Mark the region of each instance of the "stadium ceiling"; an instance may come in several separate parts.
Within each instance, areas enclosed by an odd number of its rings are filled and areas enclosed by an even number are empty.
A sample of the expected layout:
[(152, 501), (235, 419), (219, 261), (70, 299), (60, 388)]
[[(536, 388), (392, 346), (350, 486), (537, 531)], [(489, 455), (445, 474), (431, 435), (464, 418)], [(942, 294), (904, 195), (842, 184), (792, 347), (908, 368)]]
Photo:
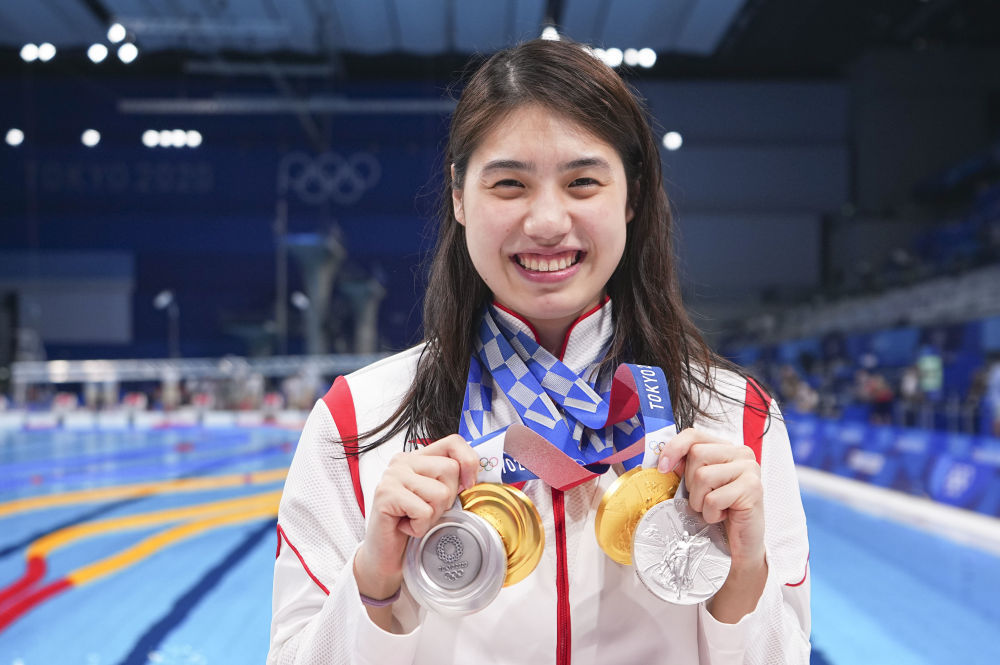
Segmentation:
[(883, 47), (923, 50), (947, 46), (996, 46), (1000, 41), (1000, 3), (995, 0), (14, 0), (0, 5), (0, 71), (11, 72), (23, 65), (15, 56), (24, 44), (50, 42), (59, 52), (50, 70), (73, 71), (66, 55), (82, 55), (93, 42), (109, 45), (107, 27), (118, 21), (138, 47), (146, 70), (228, 75), (257, 72), (257, 67), (282, 67), (285, 75), (335, 75), (350, 78), (448, 78), (471, 53), (486, 53), (513, 42), (537, 36), (549, 24), (575, 39), (606, 48), (653, 48), (659, 56), (656, 66), (642, 76), (663, 77), (706, 76), (836, 76), (863, 51)]

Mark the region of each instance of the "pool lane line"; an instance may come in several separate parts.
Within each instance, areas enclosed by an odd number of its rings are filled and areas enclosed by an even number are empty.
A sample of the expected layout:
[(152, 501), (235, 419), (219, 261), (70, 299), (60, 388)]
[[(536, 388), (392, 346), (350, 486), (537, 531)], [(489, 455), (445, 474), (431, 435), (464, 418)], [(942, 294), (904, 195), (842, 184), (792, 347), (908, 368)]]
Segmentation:
[[(141, 502), (155, 495), (132, 495), (114, 501), (101, 503), (98, 507), (64, 520), (49, 527), (26, 535), (19, 540), (0, 547), (0, 559), (21, 552), (32, 543), (48, 534), (58, 530), (97, 519), (134, 503)], [(191, 472), (187, 472), (171, 479), (172, 482), (203, 477), (212, 471), (217, 470), (220, 465), (213, 462), (212, 464), (202, 464)], [(270, 453), (264, 455), (258, 454), (253, 456), (258, 458), (271, 457)], [(217, 479), (222, 476), (210, 476)], [(160, 479), (155, 482), (165, 482)], [(47, 496), (57, 496), (55, 493)]]
[(264, 484), (283, 481), (287, 474), (287, 467), (268, 470), (222, 475), (178, 479), (105, 487), (11, 500), (0, 504), (0, 518), (31, 511), (83, 503), (92, 503), (124, 498), (143, 497), (160, 494), (203, 491), (248, 485)]
[(76, 525), (52, 532), (35, 541), (27, 548), (25, 572), (20, 579), (0, 590), (0, 607), (14, 599), (43, 578), (47, 570), (47, 557), (54, 551), (84, 539), (115, 532), (146, 528), (166, 523), (208, 519), (214, 516), (256, 508), (261, 505), (271, 505), (280, 498), (281, 491), (222, 500), (210, 503), (129, 515)]
[(205, 519), (212, 516), (245, 509), (261, 504), (270, 505), (276, 499), (280, 499), (281, 491), (245, 496), (179, 508), (175, 507), (144, 513), (133, 514), (77, 525), (48, 534), (31, 545), (27, 550), (26, 555), (29, 559), (36, 556), (47, 557), (52, 551), (59, 549), (79, 540), (113, 532), (143, 528), (165, 523), (184, 521), (200, 518)]
[(226, 512), (206, 518), (185, 522), (179, 525), (153, 535), (133, 546), (116, 554), (71, 572), (65, 577), (75, 586), (81, 586), (131, 566), (173, 543), (193, 537), (211, 529), (252, 520), (277, 517), (281, 491), (255, 497), (256, 501), (247, 503), (241, 510)]
[(65, 577), (15, 601), (0, 611), (0, 632), (17, 619), (42, 602), (71, 588), (82, 586), (127, 568), (151, 556), (162, 549), (210, 530), (261, 519), (273, 520), (277, 515), (280, 492), (275, 492), (272, 500), (240, 511), (213, 516), (206, 519), (189, 521), (155, 534), (127, 549), (71, 572)]
[(133, 463), (117, 465), (107, 469), (92, 469), (85, 466), (72, 468), (59, 467), (46, 474), (32, 474), (6, 479), (0, 479), (0, 494), (14, 492), (21, 489), (42, 486), (49, 484), (69, 484), (83, 480), (91, 482), (95, 479), (109, 478), (113, 480), (129, 476), (153, 476), (162, 477), (165, 468), (173, 472), (183, 471), (178, 477), (204, 472), (210, 469), (229, 465), (235, 460), (243, 461), (256, 458), (283, 455), (290, 455), (294, 447), (285, 443), (280, 443), (219, 450), (179, 453), (174, 461), (166, 465), (163, 460), (157, 461), (138, 460)]
[[(276, 521), (272, 520), (264, 523), (259, 527), (247, 534), (245, 538), (222, 557), (185, 591), (177, 597), (168, 611), (158, 619), (150, 623), (135, 641), (132, 647), (117, 665), (148, 665), (151, 655), (158, 651), (177, 627), (181, 625), (206, 597), (224, 581), (248, 555), (252, 554), (259, 544), (274, 533)], [(230, 661), (238, 662), (242, 659), (234, 653)]]
[[(113, 446), (103, 441), (101, 447), (115, 449), (84, 453), (73, 452), (65, 456), (51, 455), (41, 458), (13, 460), (4, 460), (0, 466), (0, 482), (15, 478), (46, 472), (56, 465), (62, 468), (75, 468), (105, 464), (112, 462), (128, 462), (151, 457), (157, 458), (167, 455), (185, 455), (197, 452), (218, 452), (252, 445), (259, 446), (262, 442), (252, 443), (249, 434), (217, 437), (213, 436), (183, 438), (175, 441), (163, 440), (144, 445), (118, 445), (121, 441), (115, 441)], [(264, 445), (274, 445), (276, 441), (269, 441)], [(286, 443), (294, 446), (293, 440)]]
[(68, 519), (35, 532), (27, 534), (19, 540), (12, 542), (0, 547), (0, 560), (12, 555), (20, 553), (37, 540), (53, 532), (87, 522), (92, 521), (126, 507), (143, 501), (147, 497), (135, 496), (100, 504), (95, 508), (83, 513), (77, 514)]

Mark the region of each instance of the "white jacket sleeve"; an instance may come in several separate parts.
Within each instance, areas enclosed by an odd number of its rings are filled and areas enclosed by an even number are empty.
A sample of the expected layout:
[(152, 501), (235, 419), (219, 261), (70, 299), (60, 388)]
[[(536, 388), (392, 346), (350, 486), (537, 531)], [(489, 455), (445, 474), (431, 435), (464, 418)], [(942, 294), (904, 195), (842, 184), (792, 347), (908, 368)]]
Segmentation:
[(702, 603), (699, 609), (699, 653), (701, 662), (716, 665), (740, 664), (759, 665), (808, 665), (810, 649), (810, 583), (807, 564), (809, 551), (805, 517), (786, 427), (777, 405), (772, 402), (770, 422), (762, 444), (761, 469), (764, 492), (765, 527), (765, 543), (768, 566), (768, 576), (763, 593), (754, 611), (743, 617), (737, 624), (723, 624), (716, 620)]
[(348, 467), (334, 422), (324, 402), (319, 401), (309, 416), (289, 471), (279, 509), (278, 550), (274, 572), (271, 636), (267, 665), (308, 664), (341, 665), (402, 665), (412, 663), (419, 633), (416, 616), (406, 600), (395, 603), (394, 611), (401, 634), (387, 633), (372, 623), (360, 599), (352, 569), (354, 555), (363, 537), (365, 524), (355, 496)]

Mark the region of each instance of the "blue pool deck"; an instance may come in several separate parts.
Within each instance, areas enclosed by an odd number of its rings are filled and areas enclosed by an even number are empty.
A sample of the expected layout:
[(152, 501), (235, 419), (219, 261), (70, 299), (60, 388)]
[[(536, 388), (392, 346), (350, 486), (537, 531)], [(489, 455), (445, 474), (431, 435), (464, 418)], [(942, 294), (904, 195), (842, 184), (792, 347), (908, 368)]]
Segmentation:
[[(276, 543), (274, 517), (251, 517), (180, 539), (92, 581), (57, 592), (19, 613), (0, 632), (0, 665), (182, 665), (263, 663), (268, 645), (272, 569)], [(811, 543), (813, 662), (833, 665), (962, 663), (966, 665), (1000, 663), (1000, 556), (854, 508), (819, 494), (803, 492)], [(281, 489), (281, 479), (267, 473), (288, 468), (298, 432), (282, 427), (226, 428), (192, 427), (121, 431), (0, 430), (0, 589), (8, 588), (25, 575), (26, 551), (48, 534), (104, 521), (196, 507), (209, 511), (217, 502), (271, 494)], [(168, 520), (145, 526), (105, 531), (49, 551), (44, 578), (14, 595), (0, 596), (0, 619), (35, 591), (178, 525)], [(155, 485), (166, 479), (196, 480), (204, 477), (238, 479), (233, 482), (99, 500), (83, 493), (79, 502), (58, 503), (58, 496), (119, 486)], [(56, 503), (24, 509), (24, 499), (45, 496)]]

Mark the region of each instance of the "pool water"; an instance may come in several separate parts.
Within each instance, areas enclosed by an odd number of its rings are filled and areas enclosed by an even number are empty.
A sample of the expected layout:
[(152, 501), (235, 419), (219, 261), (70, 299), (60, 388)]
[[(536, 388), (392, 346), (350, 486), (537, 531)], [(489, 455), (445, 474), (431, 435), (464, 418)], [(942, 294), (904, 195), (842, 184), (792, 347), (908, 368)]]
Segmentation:
[[(0, 665), (107, 665), (263, 663), (268, 645), (277, 499), (299, 433), (280, 427), (184, 428), (109, 431), (0, 431)], [(1000, 558), (903, 525), (868, 515), (817, 495), (804, 494), (811, 544), (813, 662), (833, 665), (933, 663), (1000, 663)]]

